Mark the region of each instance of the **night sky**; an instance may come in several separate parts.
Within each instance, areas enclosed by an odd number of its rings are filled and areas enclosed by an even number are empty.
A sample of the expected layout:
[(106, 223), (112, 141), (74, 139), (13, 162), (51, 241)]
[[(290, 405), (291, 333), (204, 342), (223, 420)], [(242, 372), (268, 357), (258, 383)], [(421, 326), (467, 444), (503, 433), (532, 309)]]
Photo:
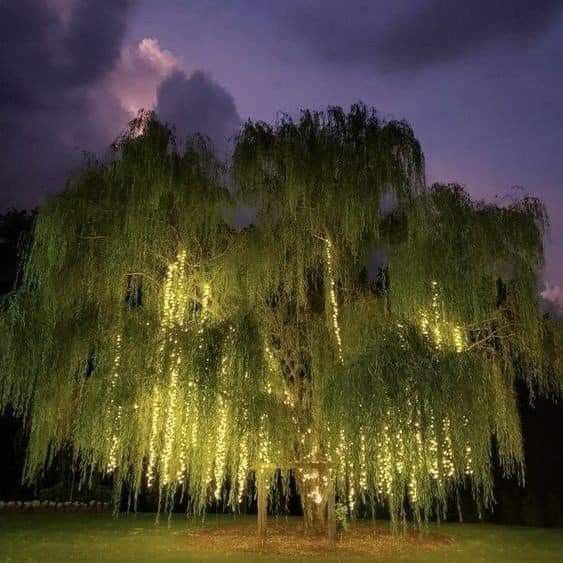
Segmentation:
[(378, 108), (382, 117), (406, 119), (412, 124), (426, 155), (428, 181), (462, 182), (475, 198), (505, 200), (524, 193), (541, 197), (547, 205), (552, 225), (544, 278), (550, 287), (544, 296), (563, 300), (563, 2), (559, 0), (345, 0), (228, 1), (149, 0), (0, 0), (0, 207), (31, 207), (61, 187), (66, 175), (82, 163), (83, 151), (101, 153), (141, 107), (154, 107), (161, 118), (175, 124), (180, 137), (197, 130), (209, 135), (223, 154), (241, 122), (249, 118), (273, 121), (281, 111), (296, 115), (300, 108), (324, 109), (328, 105), (348, 106), (359, 99)]

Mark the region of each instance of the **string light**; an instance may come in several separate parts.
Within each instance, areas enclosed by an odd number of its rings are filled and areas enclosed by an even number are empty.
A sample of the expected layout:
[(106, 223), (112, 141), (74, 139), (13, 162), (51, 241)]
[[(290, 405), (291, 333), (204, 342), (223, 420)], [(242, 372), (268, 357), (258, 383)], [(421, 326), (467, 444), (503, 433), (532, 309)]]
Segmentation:
[[(186, 253), (181, 251), (168, 269), (164, 285), (159, 350), (162, 361), (157, 370), (157, 380), (168, 374), (165, 392), (157, 384), (153, 388), (148, 458), (146, 474), (148, 488), (152, 487), (158, 471), (162, 486), (174, 484), (179, 485), (191, 477), (188, 472), (188, 450), (194, 453), (199, 445), (199, 411), (195, 396), (198, 381), (188, 378), (181, 417), (177, 408), (181, 390), (179, 384), (182, 356), (177, 330), (186, 331), (185, 313), (188, 302), (188, 290), (185, 271)], [(426, 465), (429, 476), (441, 486), (443, 478), (455, 478), (455, 471), (450, 417), (441, 420), (439, 443), (434, 414), (430, 412), (425, 451), (418, 398), (413, 405), (407, 383), (407, 434), (400, 421), (399, 412), (386, 411), (381, 431), (376, 441), (375, 476), (374, 481), (377, 495), (392, 500), (397, 484), (401, 483), (412, 505), (420, 501), (420, 483), (418, 473)], [(219, 363), (215, 441), (208, 440), (201, 474), (206, 490), (214, 483), (210, 493), (217, 501), (221, 500), (227, 467), (227, 436), (230, 411), (228, 401), (229, 347), (233, 345), (234, 327), (230, 326), (225, 341), (224, 352)], [(339, 430), (334, 452), (337, 463), (336, 471), (340, 490), (344, 492), (348, 511), (352, 514), (357, 507), (357, 493), (365, 501), (368, 489), (367, 438), (363, 425), (359, 430), (357, 447), (348, 441), (343, 426)], [(437, 282), (432, 282), (432, 300), (430, 312), (422, 310), (419, 319), (421, 332), (439, 350), (448, 345), (460, 354), (466, 347), (463, 330), (460, 325), (449, 323), (442, 317)], [(113, 373), (110, 382), (110, 398), (107, 410), (112, 430), (107, 470), (116, 470), (120, 443), (118, 433), (122, 411), (115, 398), (121, 361), (121, 334), (116, 339)], [(342, 345), (334, 271), (332, 242), (326, 239), (326, 260), (329, 296), (332, 309), (332, 323), (339, 361), (343, 362)], [(236, 494), (233, 499), (239, 504), (243, 501), (251, 455), (247, 432), (243, 431), (239, 437), (238, 462), (233, 478)], [(315, 468), (301, 473), (306, 486), (306, 497), (317, 505), (323, 501), (323, 489), (328, 487), (329, 479)], [(271, 464), (273, 451), (268, 429), (268, 413), (262, 413), (259, 424), (257, 460), (262, 466)], [(201, 305), (197, 331), (200, 350), (204, 346), (203, 335), (209, 316), (211, 289), (209, 283), (203, 283), (201, 291)], [(271, 349), (265, 344), (264, 351), (268, 376), (263, 388), (268, 395), (273, 394), (272, 380), (279, 368)], [(467, 439), (464, 448), (464, 474), (473, 475), (471, 447)], [(400, 348), (406, 350), (408, 346), (404, 323), (396, 322)], [(303, 448), (313, 438), (312, 427), (297, 431)], [(280, 401), (287, 406), (296, 406), (292, 395), (285, 386)], [(317, 460), (318, 445), (313, 443), (306, 459)], [(407, 455), (408, 439), (414, 447), (413, 453)], [(247, 423), (247, 412), (244, 408), (242, 418), (244, 428)], [(206, 370), (210, 365), (210, 359), (205, 357)], [(464, 430), (467, 431), (468, 421), (464, 416)], [(332, 460), (332, 454), (327, 451), (326, 460)], [(352, 451), (357, 451), (357, 458), (350, 455)]]
[(359, 486), (361, 493), (365, 495), (368, 489), (367, 474), (366, 451), (366, 440), (365, 435), (363, 429), (360, 432), (360, 446), (359, 457), (360, 465)]
[(455, 348), (458, 353), (464, 352), (463, 351), (465, 347), (465, 344), (461, 328), (457, 324), (453, 329), (453, 339)]
[[(274, 357), (268, 345), (265, 345), (264, 349), (265, 351), (265, 355), (269, 378), (273, 377), (277, 370), (277, 365)], [(271, 395), (273, 391), (270, 379), (267, 379), (265, 383), (265, 390), (268, 395)]]
[[(215, 491), (214, 495), (216, 500), (220, 500), (226, 459), (226, 441), (228, 418), (229, 413), (226, 398), (228, 387), (228, 374), (229, 366), (227, 353), (222, 354), (219, 376), (219, 389), (217, 399), (217, 405), (218, 421), (216, 441), (216, 448), (214, 464)], [(235, 329), (231, 325), (225, 343), (225, 347), (227, 350), (232, 346)]]
[(113, 369), (110, 381), (110, 400), (105, 414), (110, 422), (111, 429), (110, 448), (107, 467), (106, 469), (108, 473), (112, 473), (117, 467), (117, 454), (119, 447), (119, 439), (118, 434), (120, 427), (122, 406), (116, 406), (116, 402), (115, 398), (117, 383), (119, 378), (121, 357), (121, 343), (122, 339), (121, 334), (117, 334), (116, 338), (114, 362)]
[(421, 316), (420, 320), (421, 330), (422, 334), (427, 337), (429, 336), (429, 320), (427, 315), (425, 311), (421, 311)]
[[(469, 476), (473, 476), (473, 468), (472, 449), (468, 439), (466, 439), (464, 451), (464, 471), (465, 475)], [(465, 431), (465, 435), (468, 436), (468, 430), (469, 422), (466, 416), (464, 414), (463, 419), (463, 423)]]
[(429, 440), (430, 470), (429, 471), (430, 475), (434, 480), (438, 481), (440, 476), (438, 461), (438, 442), (436, 438), (434, 415), (433, 416), (433, 412), (430, 416), (430, 422), (428, 430)]
[[(165, 425), (165, 433), (164, 446), (162, 456), (162, 482), (165, 486), (170, 482), (169, 469), (175, 437), (176, 421), (177, 382), (178, 374), (178, 369), (176, 367), (171, 370), (171, 374), (168, 389), (168, 410)], [(177, 359), (179, 364), (179, 356)]]
[(155, 385), (153, 390), (152, 407), (151, 429), (149, 443), (149, 456), (146, 475), (147, 481), (147, 486), (150, 490), (152, 486), (155, 478), (155, 471), (157, 456), (157, 443), (160, 418), (160, 392), (158, 386)]
[(432, 329), (433, 331), (434, 341), (437, 349), (440, 349), (442, 344), (442, 333), (440, 323), (441, 318), (440, 314), (438, 284), (436, 281), (431, 281), (433, 293), (432, 296), (432, 307), (433, 319), (434, 323)]
[[(248, 445), (248, 438), (246, 432), (243, 432), (239, 446), (239, 463), (237, 473), (238, 494), (237, 499), (238, 504), (242, 503), (248, 471), (249, 460)], [(247, 420), (247, 412), (245, 408), (243, 411), (243, 425), (246, 426)]]
[(270, 464), (270, 452), (271, 444), (267, 427), (268, 416), (267, 413), (263, 413), (260, 417), (259, 434), (258, 432), (259, 444), (258, 459), (261, 464)]
[(339, 439), (336, 448), (336, 457), (338, 461), (338, 478), (340, 482), (341, 487), (344, 488), (346, 480), (346, 468), (347, 448), (347, 444), (345, 432), (343, 428), (340, 428), (339, 435)]
[(196, 403), (193, 406), (193, 421), (191, 427), (191, 441), (192, 449), (196, 449), (195, 448), (198, 442), (198, 433), (199, 427), (198, 429), (199, 409)]
[(183, 481), (186, 473), (187, 465), (186, 463), (188, 423), (190, 416), (190, 411), (189, 398), (185, 403), (185, 408), (183, 420), (183, 424), (181, 426), (179, 450), (179, 468), (176, 475), (176, 480), (179, 485)]
[(408, 495), (411, 503), (413, 504), (417, 503), (418, 499), (418, 486), (414, 468), (413, 469), (407, 486), (408, 490)]
[(350, 472), (350, 476), (348, 488), (348, 504), (351, 515), (354, 511), (356, 500), (356, 493), (354, 485), (352, 478), (354, 470), (354, 465), (352, 459), (350, 459), (349, 464)]
[(409, 396), (407, 400), (407, 404), (409, 415), (408, 422), (408, 426), (414, 428), (414, 447), (415, 451), (412, 457), (411, 473), (407, 487), (408, 494), (411, 504), (418, 503), (418, 481), (416, 475), (420, 468), (423, 467), (424, 459), (424, 452), (422, 435), (420, 421), (421, 417), (417, 394), (414, 394), (414, 406)]
[(446, 320), (441, 312), (441, 306), (437, 280), (430, 283), (432, 288), (431, 311), (430, 317), (427, 311), (421, 310), (419, 316), (419, 324), (421, 332), (426, 338), (430, 339), (434, 347), (438, 350), (442, 350), (445, 344), (453, 348), (458, 353), (463, 352), (466, 348), (466, 339), (463, 328), (459, 324), (455, 324)]
[(330, 238), (325, 238), (326, 250), (326, 262), (329, 286), (329, 293), (332, 306), (332, 320), (335, 339), (336, 339), (338, 356), (340, 363), (344, 363), (342, 340), (340, 332), (338, 304), (336, 292), (336, 287), (333, 268), (333, 254), (332, 250), (333, 246)]
[[(383, 424), (381, 433), (377, 443), (376, 463), (379, 470), (376, 477), (376, 487), (377, 491), (380, 496), (392, 496), (393, 480), (393, 462), (391, 450), (391, 439), (387, 422)], [(386, 414), (386, 419), (389, 420), (390, 410)]]
[(177, 253), (176, 261), (169, 265), (164, 290), (163, 315), (161, 323), (161, 337), (168, 342), (169, 350), (169, 362), (168, 401), (165, 422), (164, 443), (161, 462), (161, 479), (164, 487), (171, 482), (170, 467), (176, 436), (176, 421), (178, 390), (178, 379), (182, 361), (177, 338), (173, 332), (184, 324), (188, 300), (187, 293), (185, 269), (186, 261), (186, 253), (183, 249)]
[(226, 437), (228, 412), (223, 397), (219, 393), (218, 400), (218, 421), (216, 445), (215, 461), (214, 465), (215, 491), (214, 495), (216, 500), (220, 500), (221, 496), (221, 491), (223, 483), (223, 477), (226, 454)]
[(396, 433), (396, 469), (398, 474), (402, 475), (404, 468), (404, 447), (403, 432), (401, 427), (399, 427)]
[(455, 472), (453, 457), (452, 442), (450, 432), (450, 418), (444, 417), (442, 424), (443, 436), (442, 461), (442, 468), (446, 477), (450, 478), (454, 476)]
[[(188, 378), (180, 430), (177, 409), (180, 391), (179, 376), (182, 363), (181, 351), (176, 330), (186, 328), (185, 313), (188, 301), (185, 269), (186, 253), (181, 251), (168, 269), (163, 290), (163, 313), (160, 325), (161, 342), (159, 350), (168, 374), (166, 393), (162, 393), (159, 387), (154, 386), (147, 472), (147, 483), (150, 489), (155, 480), (160, 456), (160, 476), (163, 487), (172, 483), (170, 472), (173, 456), (176, 452), (175, 483), (180, 485), (187, 476), (187, 451), (189, 441), (192, 452), (197, 450), (199, 436), (198, 423), (199, 410), (192, 396), (198, 383)], [(406, 483), (407, 498), (413, 505), (419, 502), (420, 486), (418, 471), (424, 467), (426, 457), (429, 476), (441, 486), (443, 478), (455, 478), (455, 471), (450, 417), (445, 416), (441, 421), (439, 442), (434, 413), (430, 411), (425, 451), (417, 396), (413, 405), (407, 383), (407, 425), (412, 431), (406, 435), (398, 414), (387, 410), (379, 437), (376, 441), (375, 485), (378, 496), (393, 499), (396, 483)], [(211, 493), (216, 501), (220, 500), (226, 473), (227, 449), (227, 435), (229, 420), (228, 393), (229, 356), (226, 350), (233, 345), (234, 328), (230, 325), (219, 367), (216, 411), (217, 419), (214, 445), (202, 468), (202, 477), (207, 488), (214, 483)], [(337, 475), (349, 512), (354, 513), (359, 493), (364, 500), (368, 490), (367, 439), (364, 427), (359, 430), (356, 459), (349, 454), (356, 449), (341, 426), (334, 453), (337, 461)], [(421, 332), (440, 351), (448, 344), (460, 354), (466, 347), (463, 330), (460, 325), (446, 322), (441, 312), (438, 284), (435, 280), (432, 284), (432, 298), (430, 314), (422, 309), (419, 319)], [(113, 423), (109, 453), (108, 472), (116, 469), (119, 446), (118, 429), (123, 409), (114, 402), (121, 358), (121, 335), (117, 335), (108, 414)], [(342, 345), (334, 271), (332, 242), (326, 239), (326, 260), (329, 296), (332, 309), (332, 323), (339, 361), (343, 362)], [(243, 501), (250, 460), (248, 436), (245, 430), (239, 438), (238, 464), (233, 479), (236, 484), (236, 500), (239, 505)], [(306, 486), (306, 495), (315, 505), (323, 501), (322, 487), (328, 487), (328, 478), (315, 468), (301, 473)], [(272, 444), (267, 428), (268, 414), (262, 413), (259, 423), (257, 461), (262, 465), (271, 464)], [(203, 283), (201, 291), (201, 307), (197, 331), (200, 342), (198, 347), (202, 350), (204, 330), (209, 318), (211, 291), (209, 283)], [(279, 367), (271, 349), (265, 344), (264, 351), (268, 375), (263, 389), (269, 395), (273, 394), (272, 381)], [(464, 449), (464, 473), (470, 476), (473, 472), (471, 447), (466, 439)], [(404, 323), (396, 322), (400, 348), (406, 350), (408, 346)], [(312, 439), (311, 427), (297, 431), (303, 448)], [(285, 386), (280, 399), (285, 406), (296, 406), (292, 395)], [(306, 459), (317, 459), (318, 445), (313, 443)], [(407, 455), (407, 438), (414, 446), (413, 454)], [(161, 423), (163, 428), (161, 453), (158, 448)], [(242, 421), (246, 427), (247, 412), (244, 408)], [(463, 429), (467, 431), (468, 422), (465, 416)], [(204, 366), (209, 367), (211, 361), (206, 357)], [(160, 366), (157, 377), (164, 375)], [(333, 459), (328, 451), (326, 459)]]
[[(109, 460), (107, 470), (108, 473), (112, 473), (116, 469), (118, 465), (117, 460), (117, 454), (119, 446), (119, 439), (115, 430), (112, 438), (109, 456)], [(122, 407), (118, 405), (117, 412), (115, 422), (115, 426), (119, 428), (121, 421)]]

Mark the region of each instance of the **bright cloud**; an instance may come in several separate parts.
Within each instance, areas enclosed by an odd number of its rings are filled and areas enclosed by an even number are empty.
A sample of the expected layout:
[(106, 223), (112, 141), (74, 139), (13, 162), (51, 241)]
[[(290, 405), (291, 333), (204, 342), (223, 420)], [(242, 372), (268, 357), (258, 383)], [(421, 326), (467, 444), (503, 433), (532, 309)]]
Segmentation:
[(136, 115), (140, 108), (146, 109), (153, 108), (156, 103), (156, 93), (158, 85), (175, 71), (181, 71), (183, 66), (180, 60), (172, 52), (161, 47), (158, 40), (153, 38), (145, 38), (135, 46), (128, 45), (123, 47), (120, 58), (116, 66), (108, 76), (107, 81), (107, 88), (120, 102), (122, 107), (132, 116)]
[(541, 292), (541, 296), (547, 301), (553, 304), (559, 311), (563, 311), (563, 288), (557, 284), (553, 286), (546, 282), (545, 289)]

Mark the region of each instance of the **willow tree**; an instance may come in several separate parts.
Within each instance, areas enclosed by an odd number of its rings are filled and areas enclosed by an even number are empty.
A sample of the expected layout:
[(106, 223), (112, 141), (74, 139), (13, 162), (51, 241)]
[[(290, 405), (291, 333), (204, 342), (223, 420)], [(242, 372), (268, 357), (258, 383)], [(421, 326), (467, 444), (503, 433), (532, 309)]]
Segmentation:
[[(473, 202), (457, 185), (425, 187), (421, 147), (407, 123), (383, 121), (360, 104), (349, 112), (304, 113), (297, 123), (286, 117), (276, 125), (247, 122), (237, 140), (230, 170), (221, 167), (204, 141), (195, 137), (181, 153), (168, 130), (151, 116), (122, 138), (110, 163), (93, 163), (40, 210), (21, 286), (5, 305), (0, 405), (10, 405), (25, 418), (30, 434), (25, 478), (36, 479), (62, 449), (68, 449), (85, 484), (95, 472), (112, 473), (117, 500), (124, 485), (136, 494), (142, 487), (160, 491), (161, 506), (170, 508), (182, 497), (194, 513), (213, 503), (237, 510), (253, 496), (255, 474), (269, 480), (272, 499), (286, 498), (290, 473), (295, 477), (309, 525), (321, 523), (331, 490), (352, 516), (366, 506), (385, 506), (395, 523), (411, 517), (420, 522), (445, 510), (448, 497), (467, 486), (481, 506), (492, 502), (492, 454), (494, 448), (506, 475), (523, 475), (523, 453), (514, 384), (519, 377), (535, 388), (550, 389), (543, 367), (543, 326), (538, 310), (536, 284), (543, 253), (544, 207), (529, 198), (504, 207)], [(253, 224), (243, 227), (228, 219), (241, 201), (255, 210)]]

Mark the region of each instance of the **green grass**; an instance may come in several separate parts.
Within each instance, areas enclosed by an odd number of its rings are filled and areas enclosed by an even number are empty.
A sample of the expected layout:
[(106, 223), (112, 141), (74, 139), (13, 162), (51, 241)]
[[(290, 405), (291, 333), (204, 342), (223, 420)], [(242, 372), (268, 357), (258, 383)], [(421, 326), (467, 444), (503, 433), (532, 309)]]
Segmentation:
[[(186, 545), (186, 526), (202, 526), (201, 522), (188, 522), (180, 516), (173, 518), (169, 527), (165, 518), (157, 526), (152, 515), (144, 515), (116, 518), (106, 514), (82, 514), (54, 513), (32, 514), (5, 513), (0, 515), (0, 562), (50, 562), (65, 563), (71, 561), (102, 562), (133, 561), (137, 563), (149, 562), (207, 562), (228, 561), (235, 562), (296, 561), (295, 557), (291, 558), (264, 554), (233, 553), (209, 549), (203, 540), (197, 547)], [(415, 551), (402, 549), (393, 555), (383, 555), (372, 560), (384, 562), (435, 562), (472, 563), (481, 562), (508, 563), (531, 562), (546, 563), (563, 561), (563, 530), (497, 526), (488, 524), (448, 524), (439, 526), (439, 533), (453, 538), (451, 544), (436, 549)], [(234, 517), (210, 515), (203, 526), (232, 526)], [(368, 561), (328, 554), (322, 557), (322, 561)], [(250, 524), (247, 517), (239, 517), (238, 523)], [(438, 531), (435, 526), (431, 526), (430, 535)]]

